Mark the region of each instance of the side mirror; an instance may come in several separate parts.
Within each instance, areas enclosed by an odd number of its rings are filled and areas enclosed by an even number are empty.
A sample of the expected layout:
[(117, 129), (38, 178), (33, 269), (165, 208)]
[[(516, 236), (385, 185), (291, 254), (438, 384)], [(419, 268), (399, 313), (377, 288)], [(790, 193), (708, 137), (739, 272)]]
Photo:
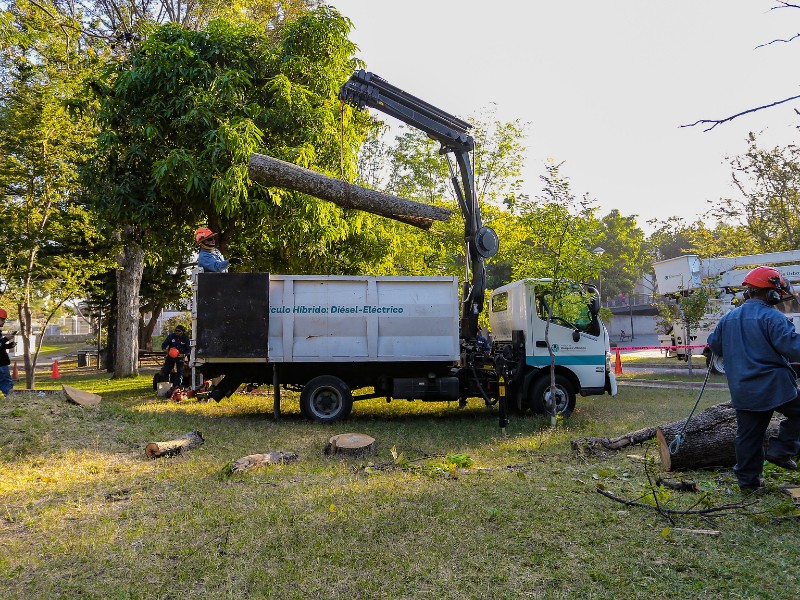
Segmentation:
[(580, 332), (576, 329), (572, 331), (572, 336), (573, 342), (579, 342), (581, 338)]
[(591, 299), (588, 304), (588, 308), (593, 317), (598, 315), (600, 311), (600, 301), (599, 296), (593, 295)]

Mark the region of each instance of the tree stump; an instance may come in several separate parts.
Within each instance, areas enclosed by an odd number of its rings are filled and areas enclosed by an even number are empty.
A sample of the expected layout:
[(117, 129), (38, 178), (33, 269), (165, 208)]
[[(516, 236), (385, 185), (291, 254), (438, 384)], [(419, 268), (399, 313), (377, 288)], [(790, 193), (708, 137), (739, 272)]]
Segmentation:
[(238, 459), (232, 463), (231, 472), (238, 473), (253, 468), (274, 464), (284, 464), (298, 460), (298, 454), (291, 452), (269, 452), (267, 453), (249, 455)]
[(185, 434), (180, 438), (173, 440), (161, 442), (149, 442), (144, 450), (147, 457), (153, 459), (162, 457), (173, 456), (200, 446), (204, 443), (204, 439), (199, 431), (192, 431)]
[(253, 153), (250, 158), (248, 174), (251, 179), (267, 186), (280, 187), (304, 193), (336, 204), (344, 208), (356, 209), (410, 224), (423, 229), (429, 229), (433, 220), (448, 220), (452, 212), (443, 208), (412, 201), (354, 185), (340, 179), (327, 176), (269, 156)]
[(367, 435), (358, 433), (346, 433), (331, 437), (324, 451), (325, 455), (337, 456), (356, 457), (371, 456), (376, 454), (376, 444), (375, 439)]

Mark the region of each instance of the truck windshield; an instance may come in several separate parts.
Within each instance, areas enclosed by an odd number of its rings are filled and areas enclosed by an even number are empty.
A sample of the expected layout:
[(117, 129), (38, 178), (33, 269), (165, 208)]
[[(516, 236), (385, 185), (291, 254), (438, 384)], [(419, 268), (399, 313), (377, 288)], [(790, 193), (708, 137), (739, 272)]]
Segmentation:
[(552, 306), (552, 322), (559, 325), (566, 326), (591, 335), (600, 335), (600, 326), (599, 319), (591, 314), (588, 303), (591, 299), (591, 294), (585, 290), (579, 288), (565, 291), (553, 301), (553, 293), (551, 288), (539, 288), (536, 292), (536, 298), (537, 314), (541, 320), (547, 320), (550, 307)]

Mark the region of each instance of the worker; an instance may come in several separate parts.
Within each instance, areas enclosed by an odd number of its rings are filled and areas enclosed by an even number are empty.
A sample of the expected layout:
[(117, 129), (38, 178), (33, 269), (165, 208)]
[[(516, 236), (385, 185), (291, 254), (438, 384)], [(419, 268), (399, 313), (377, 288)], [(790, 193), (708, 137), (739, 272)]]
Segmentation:
[[(10, 334), (10, 337), (2, 336), (2, 332), (0, 331), (0, 391), (4, 395), (8, 395), (13, 388), (14, 384), (9, 367), (11, 363), (10, 358), (7, 351), (15, 346), (14, 336), (16, 332)], [(5, 324), (8, 315), (5, 309), (0, 308), (0, 330)]]
[[(800, 403), (795, 373), (789, 362), (800, 362), (800, 336), (796, 333), (792, 322), (777, 309), (776, 305), (793, 297), (791, 288), (775, 268), (760, 266), (747, 273), (742, 285), (746, 288), (745, 303), (724, 315), (707, 341), (713, 353), (724, 359), (732, 406), (736, 409), (737, 431), (735, 440), (736, 462), (734, 469), (740, 489), (744, 491), (761, 491), (765, 484), (761, 476), (764, 460), (789, 470), (797, 470), (797, 465), (793, 458), (800, 450)], [(787, 418), (780, 423), (777, 436), (770, 438), (765, 454), (764, 437), (775, 410)]]
[(161, 346), (162, 350), (166, 350), (167, 352), (164, 363), (161, 370), (163, 381), (168, 381), (174, 366), (176, 369), (176, 378), (174, 384), (176, 386), (181, 386), (183, 382), (184, 363), (184, 359), (190, 348), (189, 340), (186, 334), (186, 328), (182, 325), (177, 325), (172, 333), (166, 337)]
[(218, 234), (213, 232), (209, 228), (201, 227), (196, 230), (195, 234), (195, 238), (200, 247), (198, 258), (198, 266), (209, 272), (221, 273), (227, 272), (229, 264), (241, 264), (241, 259), (234, 259), (226, 260), (216, 245)]

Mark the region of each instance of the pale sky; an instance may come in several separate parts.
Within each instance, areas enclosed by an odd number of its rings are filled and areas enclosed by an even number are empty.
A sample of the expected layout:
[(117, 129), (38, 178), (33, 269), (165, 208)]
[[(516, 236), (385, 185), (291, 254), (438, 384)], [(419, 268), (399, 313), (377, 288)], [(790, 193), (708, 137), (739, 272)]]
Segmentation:
[(561, 163), (577, 197), (589, 192), (603, 214), (616, 207), (625, 215), (638, 215), (638, 223), (648, 232), (647, 220), (677, 215), (692, 221), (708, 210), (708, 201), (735, 194), (726, 157), (744, 153), (748, 131), (760, 132), (763, 146), (786, 145), (797, 142), (800, 100), (742, 117), (704, 133), (701, 127), (678, 128), (701, 118), (723, 118), (747, 109), (800, 94), (800, 80), (795, 59), (800, 40), (755, 48), (776, 39), (787, 39), (800, 32), (800, 9), (768, 10), (776, 4), (770, 0), (525, 0), (328, 0), (355, 25), (351, 35), (368, 70), (445, 111), (465, 117), (495, 102), (500, 119), (530, 122), (524, 175), (528, 194), (537, 195), (544, 163), (549, 157)]

